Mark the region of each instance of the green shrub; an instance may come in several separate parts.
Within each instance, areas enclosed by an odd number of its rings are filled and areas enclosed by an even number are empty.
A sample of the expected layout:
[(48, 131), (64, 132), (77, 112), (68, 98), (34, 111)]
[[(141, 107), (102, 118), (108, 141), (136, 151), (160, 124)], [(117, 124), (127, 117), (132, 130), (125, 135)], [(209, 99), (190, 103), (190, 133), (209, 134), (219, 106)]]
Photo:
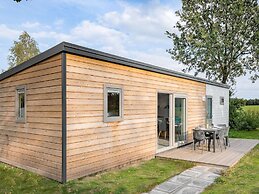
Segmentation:
[(245, 122), (245, 123), (243, 127), (245, 127), (247, 131), (248, 130), (256, 130), (254, 129), (259, 128), (259, 112), (253, 111), (246, 111), (244, 115), (245, 119), (244, 118)]
[(259, 113), (254, 111), (240, 111), (236, 116), (236, 117), (232, 119), (234, 125), (231, 127), (237, 130), (256, 130), (254, 129), (259, 128)]
[(237, 129), (241, 127), (243, 121), (240, 121), (240, 118), (244, 118), (240, 115), (243, 114), (244, 110), (243, 111), (242, 106), (244, 106), (244, 103), (242, 99), (235, 98), (231, 98), (230, 100), (229, 109), (229, 124), (231, 128)]
[(231, 100), (230, 98), (229, 117), (229, 122), (230, 126), (232, 129), (241, 130), (254, 130), (257, 128), (259, 128), (259, 112), (255, 111), (244, 111), (243, 107), (242, 107), (244, 104), (242, 100), (236, 98), (232, 98)]

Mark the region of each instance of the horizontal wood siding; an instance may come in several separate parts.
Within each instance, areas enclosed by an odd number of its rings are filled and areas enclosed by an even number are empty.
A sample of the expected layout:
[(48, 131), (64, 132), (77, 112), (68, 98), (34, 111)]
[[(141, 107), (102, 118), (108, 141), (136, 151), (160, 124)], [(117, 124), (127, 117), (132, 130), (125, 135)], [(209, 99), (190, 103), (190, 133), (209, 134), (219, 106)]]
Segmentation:
[[(156, 127), (157, 123), (157, 91), (166, 91), (179, 94), (186, 94), (188, 97), (188, 131), (197, 126), (205, 123), (205, 102), (201, 101), (205, 94), (205, 84), (180, 78), (173, 77), (138, 69), (101, 61), (73, 55), (67, 53), (67, 169), (68, 179), (72, 179), (80, 177), (103, 170), (122, 165), (139, 160), (155, 157), (157, 139), (157, 131)], [(124, 87), (124, 120), (120, 122), (106, 123), (103, 122), (103, 98), (104, 84), (109, 84), (120, 85)]]
[[(61, 181), (61, 146), (62, 142), (61, 133), (61, 125), (62, 121), (61, 116), (61, 55), (57, 55), (36, 65), (14, 75), (1, 81), (0, 82), (0, 161), (8, 163), (40, 174), (56, 180)], [(16, 86), (26, 85), (27, 120), (26, 123), (16, 123), (15, 106)]]

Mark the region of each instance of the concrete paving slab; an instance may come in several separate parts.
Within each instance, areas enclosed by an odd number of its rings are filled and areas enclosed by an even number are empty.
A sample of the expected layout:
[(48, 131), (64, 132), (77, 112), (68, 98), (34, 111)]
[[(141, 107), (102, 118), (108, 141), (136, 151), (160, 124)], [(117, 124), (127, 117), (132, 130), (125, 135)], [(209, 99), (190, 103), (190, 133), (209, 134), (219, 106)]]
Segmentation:
[(173, 182), (180, 184), (183, 184), (191, 180), (191, 177), (182, 175), (181, 174), (179, 175), (174, 177), (168, 180), (168, 181)]
[(199, 178), (210, 182), (214, 181), (214, 180), (220, 176), (221, 175), (217, 174), (211, 172), (207, 172), (199, 176)]
[(188, 186), (183, 188), (182, 188), (179, 190), (173, 193), (178, 194), (198, 194), (202, 192), (204, 190), (200, 188), (196, 188)]
[(167, 192), (160, 191), (155, 189), (154, 189), (148, 194), (170, 194)]
[(159, 190), (161, 191), (170, 193), (174, 191), (181, 186), (181, 184), (168, 181), (165, 182), (159, 185), (154, 189)]
[(213, 181), (206, 181), (202, 179), (196, 178), (192, 179), (188, 184), (188, 186), (195, 187), (204, 188), (213, 183)]
[(182, 175), (190, 177), (197, 177), (201, 175), (202, 173), (203, 172), (195, 171), (191, 169), (192, 170), (186, 170), (180, 174)]
[(219, 167), (201, 166), (196, 166), (192, 168), (187, 170), (186, 170), (180, 174), (171, 178), (167, 181), (155, 187), (150, 193), (151, 194), (174, 194), (172, 193), (181, 194), (196, 194), (200, 193), (208, 186), (214, 182), (216, 178), (220, 176), (220, 174), (224, 168)]

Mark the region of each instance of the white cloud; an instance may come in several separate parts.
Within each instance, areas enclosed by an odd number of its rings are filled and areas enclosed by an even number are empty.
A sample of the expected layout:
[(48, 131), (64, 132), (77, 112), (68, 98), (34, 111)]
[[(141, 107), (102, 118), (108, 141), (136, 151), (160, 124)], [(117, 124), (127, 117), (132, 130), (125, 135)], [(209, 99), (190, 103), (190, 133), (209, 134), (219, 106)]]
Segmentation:
[(36, 41), (41, 39), (50, 40), (57, 42), (67, 41), (71, 41), (71, 36), (66, 34), (53, 31), (40, 31), (38, 32), (29, 32), (29, 35), (30, 33), (32, 37), (36, 39)]
[(32, 22), (28, 21), (26, 22), (21, 24), (21, 26), (22, 28), (31, 29), (40, 27), (42, 25), (38, 22)]
[(250, 75), (245, 75), (247, 76), (244, 76), (237, 78), (236, 91), (235, 96), (241, 97), (244, 98), (259, 98), (259, 80), (258, 80), (254, 83), (249, 79), (250, 77)]
[(106, 13), (104, 16), (99, 18), (99, 20), (103, 25), (112, 27), (117, 29), (122, 30), (135, 37), (136, 40), (144, 42), (150, 39), (154, 41), (159, 43), (163, 42), (166, 37), (164, 33), (167, 30), (172, 31), (175, 24), (177, 20), (177, 18), (174, 13), (174, 10), (168, 7), (160, 5), (159, 3), (151, 3), (147, 5), (137, 6), (132, 6), (123, 2), (122, 4), (123, 9), (120, 11), (114, 11)]
[(65, 3), (70, 5), (74, 5), (87, 7), (91, 6), (90, 7), (103, 5), (103, 2), (99, 1), (101, 2), (97, 1), (84, 1), (80, 0), (82, 1), (78, 0), (57, 0), (57, 2), (61, 3), (59, 2)]
[(94, 44), (99, 46), (100, 47), (108, 47), (112, 46), (118, 48), (123, 48), (123, 43), (127, 36), (123, 33), (114, 29), (100, 25), (96, 23), (91, 22), (87, 20), (86, 20), (71, 30), (70, 35), (74, 40), (78, 41), (83, 40), (89, 42), (89, 44)]
[(22, 31), (23, 30), (20, 30), (12, 29), (8, 27), (4, 24), (0, 24), (0, 38), (5, 38), (10, 39), (12, 40), (17, 38)]
[(54, 22), (55, 27), (59, 29), (63, 26), (64, 22), (64, 20), (63, 19), (59, 19)]
[(181, 71), (183, 67), (183, 66), (178, 64), (178, 62), (172, 60), (169, 55), (169, 53), (167, 57), (165, 54), (165, 50), (161, 49), (157, 49), (154, 55), (154, 51), (145, 52), (137, 51), (132, 51), (129, 53), (132, 58), (132, 59), (140, 61), (165, 68), (170, 69), (177, 71)]

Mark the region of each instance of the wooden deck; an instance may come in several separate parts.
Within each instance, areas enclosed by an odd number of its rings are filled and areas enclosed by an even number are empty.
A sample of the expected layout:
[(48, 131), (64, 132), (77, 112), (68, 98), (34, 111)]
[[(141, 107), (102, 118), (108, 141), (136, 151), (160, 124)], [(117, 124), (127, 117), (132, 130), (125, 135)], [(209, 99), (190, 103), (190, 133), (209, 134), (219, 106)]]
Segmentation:
[(222, 166), (226, 167), (230, 167), (234, 165), (247, 153), (259, 143), (259, 140), (237, 139), (230, 139), (231, 146), (226, 148), (226, 151), (223, 147), (222, 153), (220, 149), (217, 144), (216, 147), (216, 151), (215, 153), (206, 151), (204, 145), (204, 149), (203, 154), (201, 149), (196, 149), (194, 152), (193, 148), (193, 144), (188, 145), (180, 148), (173, 149), (160, 153), (157, 154), (156, 157), (175, 159), (191, 161), (205, 164)]

